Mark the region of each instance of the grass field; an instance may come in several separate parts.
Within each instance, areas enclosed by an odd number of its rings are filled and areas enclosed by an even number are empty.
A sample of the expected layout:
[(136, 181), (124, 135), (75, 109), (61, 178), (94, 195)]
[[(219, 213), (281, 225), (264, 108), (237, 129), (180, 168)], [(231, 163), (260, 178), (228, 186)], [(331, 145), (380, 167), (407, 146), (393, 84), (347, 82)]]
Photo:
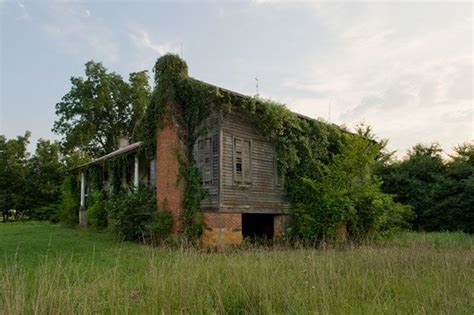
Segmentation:
[(311, 313), (378, 314), (383, 313), (474, 314), (474, 237), (459, 233), (405, 233), (373, 245), (341, 250), (288, 249), (284, 248), (236, 250), (225, 253), (211, 253), (190, 249), (155, 248), (116, 241), (109, 234), (77, 229), (70, 229), (44, 223), (9, 223), (0, 225), (0, 312), (7, 314), (37, 313), (41, 314), (64, 313), (232, 313)]

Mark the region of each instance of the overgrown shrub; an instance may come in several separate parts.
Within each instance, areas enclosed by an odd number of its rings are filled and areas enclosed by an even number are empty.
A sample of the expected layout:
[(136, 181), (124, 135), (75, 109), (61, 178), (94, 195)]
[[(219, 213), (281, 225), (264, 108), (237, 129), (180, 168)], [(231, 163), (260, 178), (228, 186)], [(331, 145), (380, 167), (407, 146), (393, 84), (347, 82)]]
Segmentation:
[(51, 204), (43, 206), (32, 209), (30, 213), (29, 214), (29, 218), (35, 220), (45, 221), (49, 221), (52, 223), (58, 223), (59, 221), (59, 217), (58, 213), (59, 205), (57, 204)]
[(58, 212), (59, 221), (64, 224), (70, 226), (78, 224), (78, 213), (80, 204), (79, 203), (79, 189), (76, 177), (73, 175), (69, 175), (64, 178), (61, 188), (61, 200)]
[(89, 194), (89, 206), (87, 210), (87, 221), (89, 225), (97, 229), (103, 229), (107, 227), (107, 215), (106, 206), (107, 202), (104, 198), (103, 192), (96, 191)]
[(378, 144), (362, 137), (346, 135), (339, 154), (335, 155), (331, 163), (318, 166), (317, 177), (310, 178), (306, 177), (302, 178), (298, 186), (292, 189), (296, 192), (291, 195), (294, 216), (292, 232), (296, 238), (311, 242), (316, 242), (320, 240), (333, 241), (338, 237), (338, 230), (344, 225), (351, 240), (361, 240), (371, 235), (375, 232), (382, 232), (403, 224), (411, 215), (410, 207), (399, 204), (393, 201), (392, 196), (381, 192), (380, 188), (382, 181), (372, 173), (381, 148)]
[(107, 210), (109, 226), (113, 232), (125, 240), (133, 241), (140, 240), (148, 240), (155, 233), (163, 238), (168, 230), (169, 231), (168, 225), (170, 220), (164, 212), (158, 215), (155, 199), (152, 191), (146, 188), (141, 188), (137, 191), (132, 193), (115, 194), (107, 203)]
[(165, 239), (170, 235), (173, 224), (173, 220), (170, 212), (166, 209), (159, 209), (152, 218), (150, 223), (146, 227), (146, 233), (150, 241), (154, 242)]

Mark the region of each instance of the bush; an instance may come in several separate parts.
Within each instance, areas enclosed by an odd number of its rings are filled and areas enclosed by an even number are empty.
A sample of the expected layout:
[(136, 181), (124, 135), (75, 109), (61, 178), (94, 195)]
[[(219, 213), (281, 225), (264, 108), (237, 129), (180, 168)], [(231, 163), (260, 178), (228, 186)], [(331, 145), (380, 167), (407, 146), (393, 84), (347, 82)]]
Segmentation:
[(78, 224), (79, 199), (79, 191), (76, 178), (72, 175), (65, 178), (62, 184), (61, 189), (61, 193), (62, 193), (60, 205), (58, 212), (59, 221), (64, 224), (70, 226)]
[(90, 194), (89, 199), (89, 206), (87, 210), (87, 220), (89, 225), (97, 229), (103, 229), (107, 227), (107, 218), (106, 203), (107, 203), (104, 199), (103, 193), (97, 191)]
[(165, 210), (158, 210), (155, 215), (147, 226), (146, 232), (148, 236), (152, 242), (156, 242), (158, 240), (164, 239), (170, 235), (172, 226), (173, 224), (173, 220), (171, 215), (169, 211)]
[(318, 172), (312, 172), (320, 175), (316, 178), (303, 177), (300, 181), (294, 181), (293, 193), (290, 197), (294, 217), (292, 230), (293, 236), (306, 242), (315, 243), (321, 240), (330, 241), (335, 241), (347, 232), (348, 236), (351, 240), (358, 241), (370, 237), (377, 232), (384, 232), (396, 227), (403, 226), (411, 214), (411, 208), (394, 202), (391, 195), (381, 192), (381, 180), (372, 173), (381, 149), (380, 145), (358, 136), (346, 136), (342, 144), (340, 153), (335, 155), (330, 164), (318, 166)]
[(113, 232), (125, 240), (133, 241), (136, 240), (148, 240), (154, 233), (163, 237), (170, 229), (170, 224), (171, 218), (165, 211), (158, 213), (153, 192), (145, 188), (140, 188), (137, 192), (126, 194), (117, 194), (111, 198), (106, 207), (109, 221), (109, 226)]
[(38, 207), (32, 210), (30, 214), (30, 219), (44, 221), (49, 221), (53, 223), (57, 223), (59, 222), (58, 211), (58, 205), (56, 204), (49, 204), (51, 205), (47, 205), (39, 207)]

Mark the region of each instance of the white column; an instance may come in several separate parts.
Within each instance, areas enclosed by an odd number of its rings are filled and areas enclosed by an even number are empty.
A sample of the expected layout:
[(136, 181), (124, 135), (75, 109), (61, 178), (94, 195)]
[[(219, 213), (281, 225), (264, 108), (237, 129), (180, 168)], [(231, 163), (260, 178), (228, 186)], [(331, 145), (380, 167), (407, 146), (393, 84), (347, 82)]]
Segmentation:
[(80, 196), (80, 208), (81, 210), (85, 209), (85, 176), (84, 172), (81, 172), (81, 179)]
[(85, 171), (81, 172), (81, 183), (80, 194), (81, 192), (80, 200), (79, 219), (79, 225), (84, 227), (87, 226), (87, 221), (85, 205), (85, 187), (86, 185), (85, 180), (85, 176), (84, 172)]
[(134, 172), (134, 182), (133, 180), (134, 188), (137, 189), (138, 189), (139, 183), (139, 159), (138, 155), (135, 155)]

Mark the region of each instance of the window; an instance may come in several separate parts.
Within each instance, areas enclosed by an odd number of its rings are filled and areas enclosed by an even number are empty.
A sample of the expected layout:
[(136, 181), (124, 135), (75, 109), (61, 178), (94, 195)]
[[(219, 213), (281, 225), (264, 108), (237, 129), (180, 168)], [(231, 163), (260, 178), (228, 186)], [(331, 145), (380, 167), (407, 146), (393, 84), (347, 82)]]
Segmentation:
[(198, 141), (198, 166), (200, 174), (201, 180), (202, 185), (212, 185), (212, 138), (206, 138)]
[(251, 183), (251, 141), (249, 140), (238, 138), (234, 138), (233, 148), (234, 166), (234, 182), (240, 184), (247, 184)]

